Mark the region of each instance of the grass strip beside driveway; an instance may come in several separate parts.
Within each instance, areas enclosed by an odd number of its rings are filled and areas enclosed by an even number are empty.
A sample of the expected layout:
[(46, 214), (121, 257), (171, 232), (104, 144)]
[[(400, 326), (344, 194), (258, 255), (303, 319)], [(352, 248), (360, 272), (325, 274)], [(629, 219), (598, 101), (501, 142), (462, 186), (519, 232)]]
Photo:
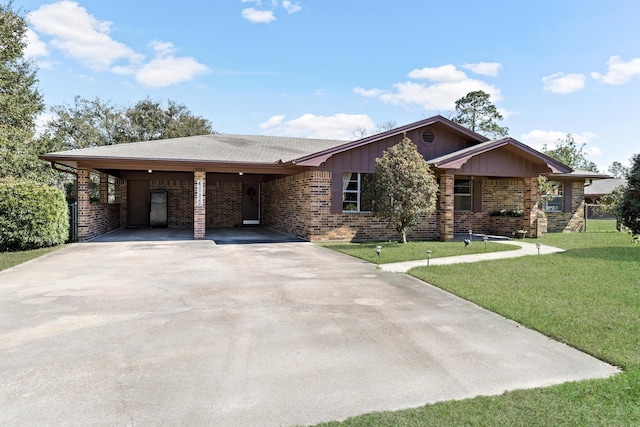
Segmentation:
[(14, 252), (0, 252), (0, 271), (5, 270), (14, 266), (28, 261), (39, 257), (46, 254), (54, 251), (64, 246), (56, 246), (54, 247), (44, 248), (26, 251)]
[(564, 253), (478, 263), (416, 268), (411, 273), (415, 276), (500, 314), (624, 369), (624, 373), (608, 379), (568, 383), (547, 388), (507, 392), (502, 395), (447, 402), (394, 412), (375, 413), (349, 419), (342, 423), (327, 423), (331, 426), (430, 426), (453, 425), (478, 426), (621, 426), (640, 425), (640, 246), (631, 244), (629, 236), (623, 233), (572, 233), (546, 235), (540, 242), (568, 250)]
[[(477, 239), (467, 246), (462, 242), (417, 241), (404, 244), (396, 242), (352, 243), (322, 243), (321, 246), (374, 263), (391, 263), (426, 259), (426, 251), (431, 250), (431, 258), (435, 258), (473, 254), (517, 250), (520, 246), (491, 242), (485, 243)], [(375, 250), (377, 245), (381, 246), (381, 252), (379, 258)]]

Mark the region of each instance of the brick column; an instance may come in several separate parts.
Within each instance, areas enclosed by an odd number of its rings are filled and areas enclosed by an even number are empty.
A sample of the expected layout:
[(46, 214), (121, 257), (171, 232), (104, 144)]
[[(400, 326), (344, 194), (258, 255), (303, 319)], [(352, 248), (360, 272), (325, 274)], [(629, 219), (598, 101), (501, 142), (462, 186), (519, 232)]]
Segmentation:
[(90, 214), (90, 171), (86, 168), (79, 167), (77, 172), (77, 210), (78, 232), (78, 241), (84, 241), (88, 239), (90, 234), (91, 221)]
[(115, 190), (115, 203), (120, 206), (120, 227), (126, 227), (127, 213), (126, 205), (127, 199), (127, 189), (126, 180), (120, 179), (116, 179)]
[(108, 174), (104, 173), (100, 173), (100, 181), (99, 190), (100, 204), (108, 204), (108, 194), (109, 196), (108, 185), (109, 180), (108, 178)]
[(440, 241), (450, 241), (454, 239), (454, 182), (455, 176), (451, 171), (447, 171), (440, 176)]
[(537, 237), (536, 228), (536, 222), (538, 214), (538, 182), (537, 177), (528, 177), (524, 179), (524, 202), (523, 211), (524, 213), (523, 218), (522, 229), (527, 231), (526, 237)]
[(206, 173), (204, 169), (196, 169), (194, 173), (194, 239), (204, 239), (206, 231)]

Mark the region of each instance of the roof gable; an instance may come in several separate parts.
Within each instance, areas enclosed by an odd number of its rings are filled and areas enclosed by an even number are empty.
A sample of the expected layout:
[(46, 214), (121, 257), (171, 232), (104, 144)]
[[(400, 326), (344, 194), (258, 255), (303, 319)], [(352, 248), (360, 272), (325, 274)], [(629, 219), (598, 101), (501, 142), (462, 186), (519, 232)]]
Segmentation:
[[(512, 138), (508, 137), (500, 139), (488, 141), (428, 161), (429, 164), (439, 169), (449, 169), (458, 170), (463, 168), (473, 159), (478, 159), (482, 157), (490, 158), (489, 154), (496, 155), (498, 149), (503, 157), (510, 157), (504, 155), (507, 153), (512, 153), (517, 157), (525, 160), (530, 163), (529, 168), (533, 165), (543, 166), (545, 169), (538, 171), (541, 173), (559, 173), (563, 174), (572, 172), (571, 168), (552, 158)], [(471, 168), (467, 168), (467, 172), (471, 172), (490, 173), (488, 169), (475, 171)], [(515, 166), (522, 168), (523, 162)], [(497, 159), (499, 157), (494, 157), (489, 160)], [(508, 165), (501, 165), (504, 168)]]
[(488, 141), (488, 138), (474, 132), (454, 122), (439, 115), (438, 115), (384, 132), (369, 136), (324, 150), (295, 160), (296, 164), (302, 166), (319, 166), (332, 156), (343, 152), (381, 141), (381, 140), (415, 130), (424, 127), (438, 123), (443, 125), (452, 131), (459, 134), (472, 141), (480, 143)]

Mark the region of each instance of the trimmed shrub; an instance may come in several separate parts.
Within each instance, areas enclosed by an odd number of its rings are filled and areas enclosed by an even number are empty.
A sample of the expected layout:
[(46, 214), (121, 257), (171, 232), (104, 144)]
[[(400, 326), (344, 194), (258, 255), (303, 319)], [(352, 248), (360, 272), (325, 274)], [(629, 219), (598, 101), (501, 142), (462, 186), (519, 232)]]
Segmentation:
[(68, 208), (63, 194), (61, 190), (34, 181), (11, 178), (0, 179), (0, 252), (29, 250), (44, 247), (52, 246), (64, 243), (68, 237), (69, 227)]

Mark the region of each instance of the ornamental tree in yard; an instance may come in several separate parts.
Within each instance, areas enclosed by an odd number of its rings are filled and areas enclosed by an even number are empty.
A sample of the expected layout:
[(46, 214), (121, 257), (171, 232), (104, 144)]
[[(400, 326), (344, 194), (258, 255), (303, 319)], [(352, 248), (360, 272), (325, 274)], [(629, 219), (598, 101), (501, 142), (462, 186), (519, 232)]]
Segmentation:
[(627, 174), (627, 184), (623, 191), (623, 194), (618, 209), (618, 214), (623, 226), (627, 228), (634, 239), (634, 243), (640, 241), (640, 154), (635, 154), (632, 159), (632, 165)]
[(401, 142), (385, 151), (382, 158), (377, 158), (372, 188), (373, 193), (372, 198), (373, 202), (372, 211), (375, 216), (387, 220), (390, 226), (399, 232), (401, 243), (407, 243), (406, 229), (416, 225), (419, 216), (435, 210), (438, 189), (438, 185), (434, 175), (429, 166), (410, 139), (406, 135)]

